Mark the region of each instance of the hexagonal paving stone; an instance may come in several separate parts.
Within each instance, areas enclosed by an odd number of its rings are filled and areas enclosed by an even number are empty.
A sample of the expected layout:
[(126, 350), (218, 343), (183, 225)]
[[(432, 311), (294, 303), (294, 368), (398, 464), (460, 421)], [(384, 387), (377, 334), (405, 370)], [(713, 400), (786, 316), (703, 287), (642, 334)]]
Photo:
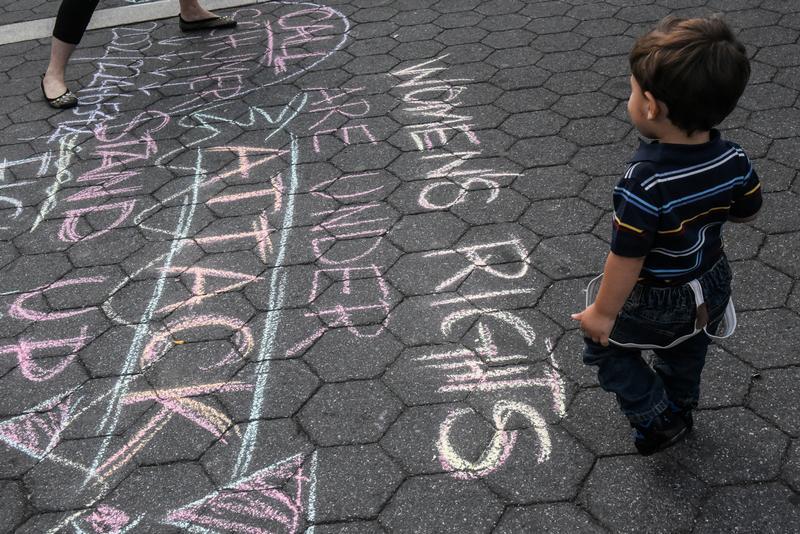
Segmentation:
[(795, 137), (800, 134), (800, 110), (793, 108), (784, 108), (780, 109), (754, 112), (749, 121), (749, 125), (755, 132), (769, 137), (788, 136)]
[(577, 150), (576, 146), (570, 142), (558, 136), (550, 136), (525, 139), (518, 142), (512, 147), (509, 155), (514, 161), (526, 167), (533, 167), (565, 164), (571, 161), (571, 158)]
[[(526, 13), (535, 12), (530, 15), (532, 19), (527, 28), (536, 34), (559, 33), (568, 32), (574, 28), (579, 22), (574, 18), (565, 16), (558, 16), (563, 14), (570, 9), (569, 5), (556, 2), (550, 3), (545, 2), (544, 5), (551, 4), (550, 8), (550, 12), (546, 14), (540, 11), (543, 6), (531, 5), (526, 9)], [(560, 6), (562, 9), (555, 9)], [(546, 16), (548, 15), (557, 15), (555, 16)]]
[(607, 35), (592, 37), (581, 49), (601, 57), (616, 56), (623, 54), (630, 50), (633, 46), (635, 41), (632, 37), (625, 35)]
[(583, 118), (603, 116), (608, 114), (616, 107), (618, 100), (610, 96), (597, 92), (585, 93), (564, 96), (553, 106), (552, 110), (560, 114), (570, 118)]
[(787, 438), (778, 430), (745, 408), (738, 407), (714, 411), (700, 411), (695, 414), (695, 422), (693, 431), (685, 441), (668, 450), (668, 454), (680, 459), (681, 463), (701, 479), (710, 484), (729, 484), (754, 482), (770, 480), (776, 477), (781, 465), (781, 459), (787, 445)]
[[(634, 450), (630, 427), (625, 417), (621, 412), (613, 395), (596, 387), (579, 391), (569, 408), (563, 424), (566, 429), (580, 440), (584, 445), (597, 454), (602, 455), (624, 454), (633, 452)], [(582, 354), (576, 353), (574, 357), (579, 360)], [(586, 365), (587, 369), (596, 369)]]
[(505, 121), (501, 127), (506, 132), (518, 138), (539, 137), (553, 135), (559, 132), (562, 126), (567, 123), (567, 119), (557, 114), (546, 110), (544, 111), (535, 111), (524, 113), (517, 112)]
[(556, 281), (548, 287), (537, 305), (537, 309), (545, 314), (564, 328), (569, 329), (578, 327), (578, 325), (570, 316), (585, 307), (585, 290), (591, 278), (578, 278)]
[[(29, 501), (35, 508), (55, 510), (67, 510), (82, 507), (97, 494), (97, 488), (82, 484), (86, 475), (78, 466), (91, 465), (95, 455), (104, 447), (108, 450), (120, 450), (124, 443), (121, 439), (90, 438), (86, 439), (61, 441), (49, 453), (70, 461), (58, 462), (38, 462), (35, 467), (26, 473), (23, 480), (29, 494)], [(130, 462), (121, 464), (106, 473), (106, 490), (127, 478), (136, 467), (135, 463)], [(168, 468), (161, 472), (176, 471)]]
[(45, 291), (42, 295), (51, 310), (65, 310), (77, 308), (85, 308), (101, 305), (112, 291), (124, 279), (124, 274), (118, 266), (106, 266), (73, 270), (66, 276)]
[[(550, 426), (544, 431), (534, 432), (531, 428), (511, 431), (516, 433), (516, 442), (507, 461), (499, 469), (485, 477), (486, 483), (492, 490), (505, 499), (516, 504), (558, 500), (571, 500), (578, 492), (581, 484), (592, 466), (595, 457), (559, 426)], [(545, 435), (549, 439), (549, 443), (543, 442)], [(552, 448), (547, 451), (547, 444)]]
[(318, 451), (318, 469), (316, 475), (317, 492), (316, 496), (315, 519), (320, 522), (337, 521), (376, 516), (402, 481), (402, 473), (392, 460), (376, 445), (362, 445), (323, 448)]
[(760, 159), (753, 162), (758, 173), (762, 176), (762, 186), (765, 192), (773, 192), (784, 191), (790, 188), (795, 179), (797, 173), (796, 170), (768, 159)]
[(800, 531), (800, 508), (796, 494), (786, 487), (776, 483), (771, 483), (742, 487), (727, 487), (714, 489), (697, 520), (693, 532), (705, 534), (724, 532), (795, 532)]
[(792, 232), (792, 233), (772, 235), (767, 236), (766, 241), (759, 254), (759, 258), (768, 264), (795, 278), (800, 277), (800, 264), (796, 261), (795, 254), (800, 246), (800, 232)]
[(435, 37), (436, 40), (446, 45), (454, 45), (481, 41), (489, 33), (482, 29), (474, 27), (468, 27), (466, 28), (458, 28), (445, 30)]
[(621, 141), (631, 130), (630, 124), (611, 117), (599, 117), (586, 119), (572, 120), (562, 131), (562, 135), (568, 139), (582, 146), (586, 146), (596, 144), (603, 144)]
[(707, 354), (706, 364), (703, 370), (699, 408), (715, 408), (742, 405), (750, 389), (751, 380), (754, 373), (753, 369), (723, 349), (712, 344)]
[(413, 531), (419, 533), (454, 533), (471, 532), (475, 533), (490, 532), (503, 511), (503, 506), (493, 494), (482, 485), (466, 480), (457, 480), (448, 475), (430, 475), (409, 478), (405, 481), (379, 516), (380, 522), (393, 531)]
[(494, 532), (498, 534), (511, 534), (523, 532), (534, 532), (542, 534), (559, 534), (569, 532), (579, 532), (583, 534), (601, 534), (607, 531), (599, 526), (591, 516), (575, 505), (570, 503), (554, 503), (508, 508), (504, 514)]
[(796, 313), (800, 314), (800, 285), (796, 285), (793, 291), (790, 295), (787, 304), (788, 308), (792, 310)]
[(782, 476), (796, 491), (800, 491), (800, 440), (794, 440), (789, 452), (788, 458), (782, 470)]
[(315, 526), (314, 531), (319, 534), (382, 534), (386, 531), (375, 521), (347, 521), (349, 522), (331, 523)]
[(383, 143), (370, 146), (368, 159), (364, 157), (365, 146), (355, 145), (349, 146), (344, 149), (332, 159), (332, 163), (343, 172), (351, 173), (355, 173), (385, 168), (399, 155), (399, 151), (390, 145)]
[[(600, 218), (603, 212), (585, 201), (578, 198), (568, 198), (566, 199), (553, 199), (532, 203), (520, 221), (523, 224), (539, 235), (548, 236), (553, 236), (591, 231)], [(558, 220), (558, 224), (553, 223)]]
[[(28, 366), (24, 370), (21, 365), (15, 367), (0, 377), (0, 415), (11, 416), (21, 414), (52, 398), (54, 394), (54, 384), (57, 384), (58, 391), (68, 391), (84, 383), (88, 378), (86, 372), (78, 361), (72, 356), (68, 347), (56, 345), (33, 352), (34, 359), (36, 363)], [(11, 345), (11, 342), (4, 342), (3, 347)], [(25, 395), (19, 395), (23, 390)]]
[(765, 265), (758, 261), (733, 262), (732, 267), (734, 273), (733, 285), (732, 289), (737, 310), (760, 309), (780, 307), (784, 305), (791, 290), (793, 282), (788, 276)]
[(795, 437), (800, 436), (800, 400), (796, 394), (795, 387), (800, 376), (800, 367), (792, 367), (786, 369), (762, 371), (760, 378), (754, 381), (748, 405), (764, 418), (774, 423), (785, 432)]
[(329, 382), (373, 378), (378, 376), (397, 358), (403, 347), (395, 337), (388, 331), (384, 329), (377, 337), (363, 338), (357, 337), (347, 328), (327, 330), (322, 336), (305, 355), (304, 358), (322, 380)]
[(392, 227), (388, 234), (388, 238), (405, 252), (414, 252), (438, 249), (452, 246), (467, 229), (468, 225), (450, 213), (444, 212), (435, 212), (405, 216)]
[(0, 482), (0, 529), (6, 532), (11, 532), (26, 519), (31, 512), (25, 489), (20, 481), (7, 480)]
[(536, 37), (531, 44), (532, 47), (544, 53), (562, 52), (578, 50), (587, 40), (587, 38), (579, 34), (563, 32), (565, 33), (559, 33), (543, 34)]
[(770, 310), (743, 312), (738, 315), (738, 327), (736, 333), (729, 338), (718, 342), (725, 349), (758, 368), (800, 364), (800, 356), (796, 349), (800, 341), (800, 324), (797, 319), (797, 315), (786, 309), (774, 309)]
[(19, 257), (0, 270), (0, 292), (24, 292), (52, 283), (58, 280), (72, 268), (65, 254), (61, 253), (50, 253)]
[(579, 149), (570, 163), (575, 168), (591, 175), (619, 175), (623, 173), (627, 162), (634, 150), (627, 140), (620, 143), (612, 145), (606, 145), (590, 146)]
[(467, 200), (452, 207), (453, 212), (466, 222), (472, 225), (484, 225), (516, 221), (522, 214), (530, 203), (526, 198), (509, 187), (502, 187), (497, 189), (487, 190), (474, 190), (466, 195)]
[(298, 417), (300, 423), (314, 441), (322, 445), (332, 445), (366, 443), (377, 441), (398, 416), (402, 408), (400, 401), (380, 381), (371, 380), (329, 384), (323, 385), (301, 411)]
[(410, 346), (451, 341), (456, 341), (461, 338), (468, 328), (470, 324), (463, 320), (457, 324), (451, 324), (449, 328), (442, 328), (442, 320), (450, 314), (459, 310), (478, 311), (474, 306), (464, 304), (461, 299), (452, 300), (451, 295), (427, 295), (405, 298), (392, 312), (391, 319), (387, 326), (398, 339), (406, 346)]
[(486, 15), (490, 15), (511, 14), (520, 11), (525, 5), (521, 0), (490, 0), (482, 3), (476, 10)]
[[(466, 405), (459, 403), (449, 403), (447, 404), (411, 407), (406, 410), (384, 436), (380, 443), (382, 448), (400, 463), (410, 474), (423, 474), (440, 473), (446, 469), (441, 460), (438, 443), (442, 426), (453, 412), (464, 410), (471, 411)], [(458, 436), (460, 449), (462, 453), (477, 457), (485, 446), (482, 438), (490, 439), (494, 429), (485, 421), (479, 420), (476, 425), (462, 429), (451, 430), (451, 434)]]
[[(658, 457), (647, 459), (636, 456), (599, 458), (583, 488), (580, 499), (588, 509), (614, 532), (625, 533), (641, 532), (641, 524), (647, 524), (648, 532), (667, 533), (690, 529), (697, 509), (696, 504), (701, 501), (706, 489), (704, 484), (674, 463), (661, 461)], [(668, 485), (663, 484), (665, 479), (670, 481)]]
[(593, 367), (583, 364), (582, 355), (585, 344), (583, 338), (577, 329), (567, 330), (555, 344), (553, 350), (552, 359), (560, 374), (566, 377), (567, 381), (572, 383), (582, 388), (597, 386), (597, 378), (596, 371)]
[(564, 197), (577, 195), (589, 179), (586, 175), (566, 165), (546, 167), (528, 170), (514, 181), (512, 187), (532, 200)]
[(383, 379), (396, 395), (400, 397), (407, 406), (445, 402), (459, 401), (467, 398), (467, 393), (463, 391), (449, 391), (444, 388), (448, 376), (445, 370), (436, 368), (436, 358), (440, 355), (444, 357), (452, 353), (460, 353), (465, 351), (464, 346), (453, 344), (446, 345), (436, 345), (425, 347), (415, 347), (407, 348), (387, 371)]
[(251, 473), (273, 466), (297, 455), (304, 457), (308, 462), (314, 447), (308, 442), (308, 438), (292, 419), (272, 419), (235, 425), (228, 430), (223, 437), (207, 450), (201, 459), (202, 466), (217, 487), (227, 487), (232, 481), (232, 477), (242, 466), (236, 466), (239, 462), (248, 467)]
[(510, 30), (493, 32), (481, 41), (494, 49), (498, 49), (520, 47), (529, 45), (536, 36), (525, 29), (514, 29)]
[(582, 50), (570, 50), (568, 51), (555, 52), (545, 54), (543, 58), (536, 63), (537, 67), (544, 69), (550, 72), (557, 72), (580, 71), (588, 69), (597, 61), (597, 57), (589, 53)]
[(755, 57), (760, 61), (767, 63), (776, 67), (790, 67), (800, 65), (800, 45), (794, 44), (784, 44), (786, 45), (767, 46), (758, 51)]
[(462, 255), (452, 250), (444, 250), (406, 254), (399, 259), (388, 272), (387, 277), (391, 284), (405, 295), (436, 294), (445, 291), (453, 291), (462, 283), (474, 268), (469, 260)]
[[(109, 506), (125, 510), (131, 516), (145, 514), (154, 520), (165, 517), (170, 510), (170, 505), (174, 505), (178, 502), (189, 503), (212, 493), (215, 489), (202, 467), (196, 463), (178, 463), (178, 464), (143, 467), (139, 467), (110, 494), (103, 502)], [(177, 495), (176, 488), (180, 488)]]
[[(797, 91), (771, 83), (763, 84), (752, 84), (748, 86), (738, 104), (746, 109), (753, 110), (765, 110), (775, 108), (782, 108), (791, 106), (795, 101), (797, 97)], [(762, 31), (758, 33), (766, 33)], [(754, 120), (758, 121), (758, 117)]]
[(504, 309), (533, 308), (536, 304), (543, 289), (550, 282), (542, 274), (524, 264), (518, 263), (495, 267), (494, 272), (489, 272), (482, 270), (473, 271), (458, 289), (458, 293), (462, 298), (474, 303), (491, 303), (492, 309)]
[(722, 238), (725, 244), (725, 251), (728, 259), (733, 261), (754, 258), (758, 253), (765, 238), (764, 234), (747, 224), (728, 224), (723, 226)]
[[(319, 385), (319, 379), (302, 360), (271, 360), (268, 365), (255, 363), (249, 363), (231, 378), (231, 383), (261, 385), (270, 401), (263, 404), (262, 416), (268, 418), (291, 417), (311, 396)], [(258, 399), (249, 394), (244, 394), (240, 388), (230, 388), (230, 390), (213, 394), (225, 407), (234, 421), (241, 422), (250, 420), (253, 402)]]
[(559, 279), (595, 275), (602, 272), (603, 264), (608, 251), (608, 245), (594, 236), (586, 234), (554, 237), (542, 241), (531, 255), (532, 264), (553, 279)]
[(505, 48), (494, 51), (490, 55), (485, 61), (501, 69), (508, 68), (513, 68), (533, 65), (542, 58), (542, 54), (528, 47), (519, 47), (515, 48)]
[(546, 88), (558, 94), (564, 95), (590, 92), (598, 90), (608, 79), (604, 76), (590, 71), (570, 71), (553, 74), (545, 84)]

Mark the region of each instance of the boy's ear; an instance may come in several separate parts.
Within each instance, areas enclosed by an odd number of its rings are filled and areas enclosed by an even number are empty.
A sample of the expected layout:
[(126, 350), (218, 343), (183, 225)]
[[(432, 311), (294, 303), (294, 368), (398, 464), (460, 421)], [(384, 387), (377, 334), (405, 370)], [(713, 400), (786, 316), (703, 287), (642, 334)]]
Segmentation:
[(649, 91), (644, 91), (644, 96), (647, 108), (647, 113), (646, 115), (648, 120), (655, 120), (666, 117), (668, 116), (666, 104), (660, 101)]

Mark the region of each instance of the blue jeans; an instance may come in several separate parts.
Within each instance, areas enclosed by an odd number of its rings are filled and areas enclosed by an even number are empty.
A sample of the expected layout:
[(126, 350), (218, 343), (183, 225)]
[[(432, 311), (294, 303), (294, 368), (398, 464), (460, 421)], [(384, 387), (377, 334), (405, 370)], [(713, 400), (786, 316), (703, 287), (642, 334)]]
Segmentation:
[[(584, 364), (598, 366), (598, 383), (605, 390), (615, 394), (622, 411), (632, 423), (648, 421), (663, 412), (671, 401), (683, 408), (695, 408), (699, 400), (700, 380), (710, 339), (703, 331), (670, 349), (654, 349), (655, 357), (652, 367), (642, 358), (641, 350), (611, 345), (604, 347), (587, 338), (583, 358)], [(693, 331), (696, 312), (695, 296), (687, 285), (672, 287), (659, 287), (637, 284), (619, 314), (611, 334), (612, 338), (622, 343), (666, 345), (678, 337)], [(702, 287), (710, 318), (708, 329), (713, 334), (721, 320), (730, 297), (731, 269), (724, 255), (712, 268), (698, 278)]]

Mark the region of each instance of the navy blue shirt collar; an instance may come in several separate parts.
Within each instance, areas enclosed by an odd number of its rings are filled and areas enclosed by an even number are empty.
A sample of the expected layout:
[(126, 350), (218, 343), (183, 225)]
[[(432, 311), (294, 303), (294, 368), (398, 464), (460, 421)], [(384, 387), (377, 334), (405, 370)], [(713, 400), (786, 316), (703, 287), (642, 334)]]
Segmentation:
[(633, 163), (647, 161), (662, 163), (691, 163), (695, 161), (706, 161), (726, 148), (718, 130), (712, 129), (710, 133), (710, 141), (700, 144), (675, 144), (663, 143), (641, 139), (640, 145), (629, 162)]

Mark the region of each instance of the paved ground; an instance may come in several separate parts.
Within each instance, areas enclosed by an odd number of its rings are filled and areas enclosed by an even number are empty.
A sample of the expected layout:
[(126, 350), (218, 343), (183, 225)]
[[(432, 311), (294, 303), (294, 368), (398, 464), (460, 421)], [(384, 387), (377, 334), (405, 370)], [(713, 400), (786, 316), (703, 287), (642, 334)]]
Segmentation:
[[(171, 20), (88, 34), (69, 72), (82, 104), (75, 112), (54, 113), (41, 102), (37, 82), (49, 50), (43, 41), (0, 47), (0, 413), (0, 531), (25, 532), (477, 532), (800, 532), (800, 301), (799, 268), (800, 3), (789, 0), (532, 1), (322, 0), (322, 4), (267, 2), (234, 11), (239, 31), (183, 37)], [(610, 191), (637, 139), (625, 119), (626, 55), (634, 37), (660, 17), (724, 11), (753, 55), (753, 82), (724, 129), (754, 157), (766, 191), (763, 216), (726, 233), (741, 324), (735, 337), (711, 351), (695, 433), (683, 445), (647, 460), (633, 454), (625, 423), (579, 358), (581, 339), (567, 315), (581, 307), (581, 288), (600, 268), (608, 245)]]

